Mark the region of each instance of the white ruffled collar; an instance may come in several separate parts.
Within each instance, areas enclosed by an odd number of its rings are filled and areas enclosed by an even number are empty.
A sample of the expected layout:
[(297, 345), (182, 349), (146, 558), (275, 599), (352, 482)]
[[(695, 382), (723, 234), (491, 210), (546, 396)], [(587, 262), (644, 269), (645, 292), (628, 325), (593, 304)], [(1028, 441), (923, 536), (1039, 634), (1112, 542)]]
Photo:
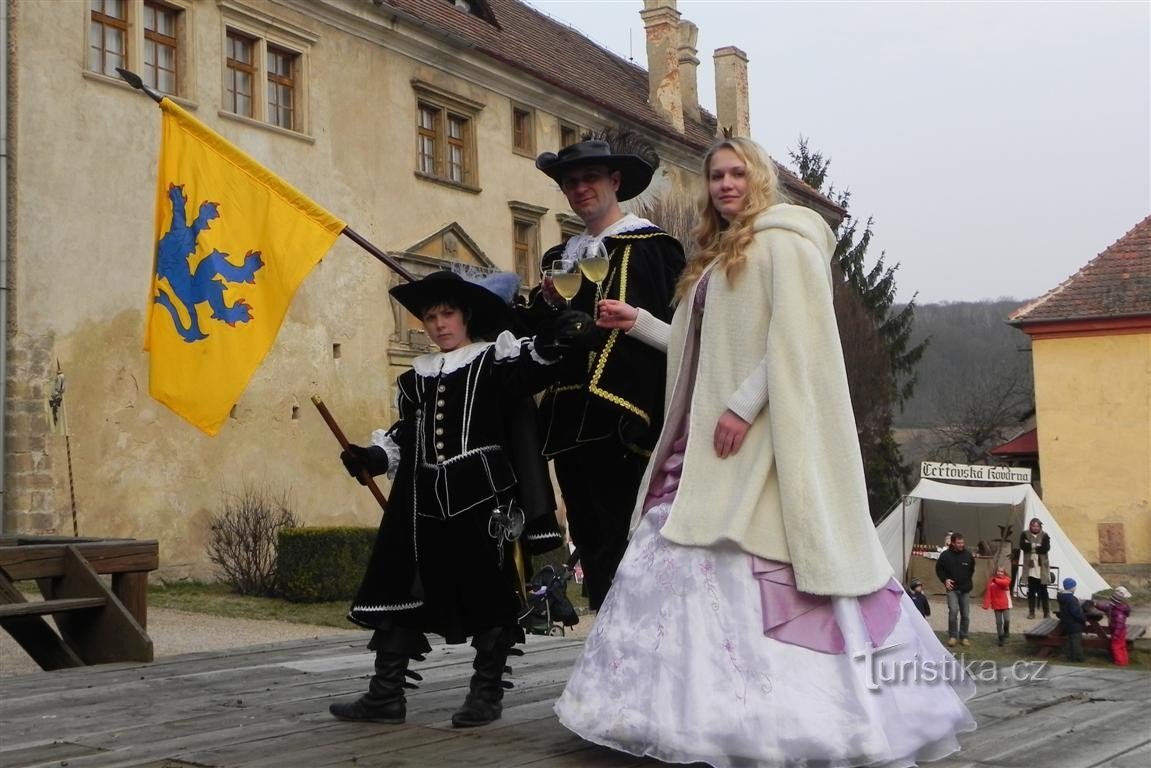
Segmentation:
[(449, 374), (468, 365), (491, 345), (491, 342), (476, 342), (448, 352), (438, 352), (425, 354), (415, 358), (411, 365), (418, 376), (425, 377), (430, 377), (443, 374)]
[(563, 253), (563, 258), (579, 258), (586, 253), (589, 245), (601, 241), (605, 238), (628, 232), (656, 226), (650, 221), (627, 212), (624, 217), (608, 227), (596, 237), (585, 231), (570, 238), (565, 245)]

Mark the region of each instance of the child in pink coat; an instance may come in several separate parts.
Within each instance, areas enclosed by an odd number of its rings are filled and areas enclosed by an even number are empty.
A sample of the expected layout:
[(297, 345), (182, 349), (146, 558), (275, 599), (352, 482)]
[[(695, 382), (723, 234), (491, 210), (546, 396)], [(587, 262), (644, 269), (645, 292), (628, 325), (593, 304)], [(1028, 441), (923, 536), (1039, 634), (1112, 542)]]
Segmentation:
[(1010, 592), (1011, 583), (1010, 578), (1004, 568), (1000, 567), (989, 581), (984, 596), (983, 609), (994, 609), (998, 639), (998, 645), (1003, 646), (1009, 634), (1011, 601)]
[(1129, 602), (1132, 593), (1123, 586), (1117, 586), (1113, 592), (1109, 601), (1098, 601), (1094, 603), (1095, 607), (1109, 616), (1109, 624), (1111, 643), (1110, 648), (1113, 661), (1118, 666), (1128, 666), (1127, 635), (1127, 622), (1131, 609)]

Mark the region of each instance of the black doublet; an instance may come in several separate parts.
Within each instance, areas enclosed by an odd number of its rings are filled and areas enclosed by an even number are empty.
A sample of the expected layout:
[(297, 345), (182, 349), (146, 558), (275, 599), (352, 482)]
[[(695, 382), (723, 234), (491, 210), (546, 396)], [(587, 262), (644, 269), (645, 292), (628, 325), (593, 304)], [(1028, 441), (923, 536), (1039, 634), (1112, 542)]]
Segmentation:
[[(562, 369), (554, 384), (546, 390), (541, 405), (546, 455), (553, 456), (591, 441), (613, 438), (630, 451), (646, 457), (654, 446), (662, 427), (666, 362), (665, 354), (617, 330), (599, 330), (593, 350), (587, 355), (570, 355), (561, 363)], [(673, 236), (653, 225), (603, 238), (611, 262), (600, 298), (616, 299), (646, 310), (663, 321), (670, 322), (676, 282), (686, 263), (682, 247)], [(594, 284), (585, 280), (570, 306), (593, 315), (596, 296)], [(543, 300), (536, 296), (528, 313), (528, 325), (539, 323), (548, 310), (543, 308)], [(545, 264), (562, 256), (564, 245), (552, 247), (542, 259)]]
[[(565, 503), (569, 532), (580, 553), (590, 608), (599, 608), (626, 547), (629, 523), (644, 469), (662, 428), (666, 361), (665, 354), (617, 330), (598, 330), (591, 353), (567, 355), (555, 383), (546, 390), (540, 406), (545, 454), (551, 457)], [(645, 309), (658, 318), (670, 322), (676, 283), (686, 263), (681, 244), (669, 234), (650, 224), (603, 238), (609, 257), (609, 271), (603, 285), (603, 298), (616, 299)], [(522, 323), (538, 328), (557, 309), (548, 307), (538, 293), (518, 314)], [(571, 307), (593, 315), (596, 296), (594, 284), (585, 280)], [(563, 255), (565, 246), (556, 246), (544, 256), (545, 264)]]
[(514, 503), (516, 476), (506, 449), (504, 408), (541, 388), (551, 376), (548, 365), (532, 358), (530, 340), (512, 342), (508, 333), (496, 344), (476, 344), (451, 353), (426, 356), (417, 360), (417, 368), (403, 373), (397, 381), (399, 420), (387, 433), (401, 453), (391, 495), (360, 590), (353, 603), (350, 618), (366, 627), (387, 628), (394, 625), (440, 634), (453, 643), (490, 628), (512, 625), (520, 607), (517, 580), (510, 542), (490, 536), (489, 525), (492, 509)]

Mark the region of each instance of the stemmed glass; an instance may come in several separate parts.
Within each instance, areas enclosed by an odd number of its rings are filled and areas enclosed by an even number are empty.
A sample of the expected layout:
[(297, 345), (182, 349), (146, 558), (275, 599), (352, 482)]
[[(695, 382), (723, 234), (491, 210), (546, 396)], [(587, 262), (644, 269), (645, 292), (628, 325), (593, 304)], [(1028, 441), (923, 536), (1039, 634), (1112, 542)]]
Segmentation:
[(602, 241), (593, 241), (588, 245), (579, 262), (580, 269), (585, 277), (596, 285), (596, 303), (602, 298), (602, 286), (609, 270), (609, 256), (606, 247)]
[(579, 290), (582, 280), (581, 272), (576, 268), (576, 261), (572, 259), (557, 259), (551, 263), (550, 269), (545, 270), (545, 276), (550, 280), (555, 292), (565, 300), (565, 306), (570, 308), (571, 299), (575, 297)]

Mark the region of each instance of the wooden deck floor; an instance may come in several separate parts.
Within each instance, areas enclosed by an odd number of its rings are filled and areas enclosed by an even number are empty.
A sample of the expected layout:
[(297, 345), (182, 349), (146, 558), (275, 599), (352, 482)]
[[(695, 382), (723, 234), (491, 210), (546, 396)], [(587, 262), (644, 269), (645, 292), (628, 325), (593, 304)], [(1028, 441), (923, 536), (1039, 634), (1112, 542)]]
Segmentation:
[[(471, 648), (438, 646), (422, 665), (423, 685), (409, 697), (409, 720), (401, 726), (336, 722), (326, 711), (331, 700), (355, 696), (364, 688), (371, 657), (346, 636), (160, 659), (152, 664), (117, 664), (0, 679), (0, 768), (182, 768), (199, 767), (288, 768), (351, 767), (530, 766), (540, 768), (654, 766), (660, 763), (623, 755), (585, 743), (560, 726), (551, 710), (581, 645), (578, 641), (531, 637), (523, 659), (513, 660), (516, 688), (508, 694), (503, 719), (487, 727), (468, 730), (453, 729), (448, 718), (462, 700), (470, 672)], [(970, 702), (981, 728), (962, 738), (963, 752), (933, 765), (939, 768), (1151, 768), (1151, 674), (1124, 670), (1048, 667), (1041, 681), (1013, 682), (1005, 680), (980, 682), (978, 696)]]

